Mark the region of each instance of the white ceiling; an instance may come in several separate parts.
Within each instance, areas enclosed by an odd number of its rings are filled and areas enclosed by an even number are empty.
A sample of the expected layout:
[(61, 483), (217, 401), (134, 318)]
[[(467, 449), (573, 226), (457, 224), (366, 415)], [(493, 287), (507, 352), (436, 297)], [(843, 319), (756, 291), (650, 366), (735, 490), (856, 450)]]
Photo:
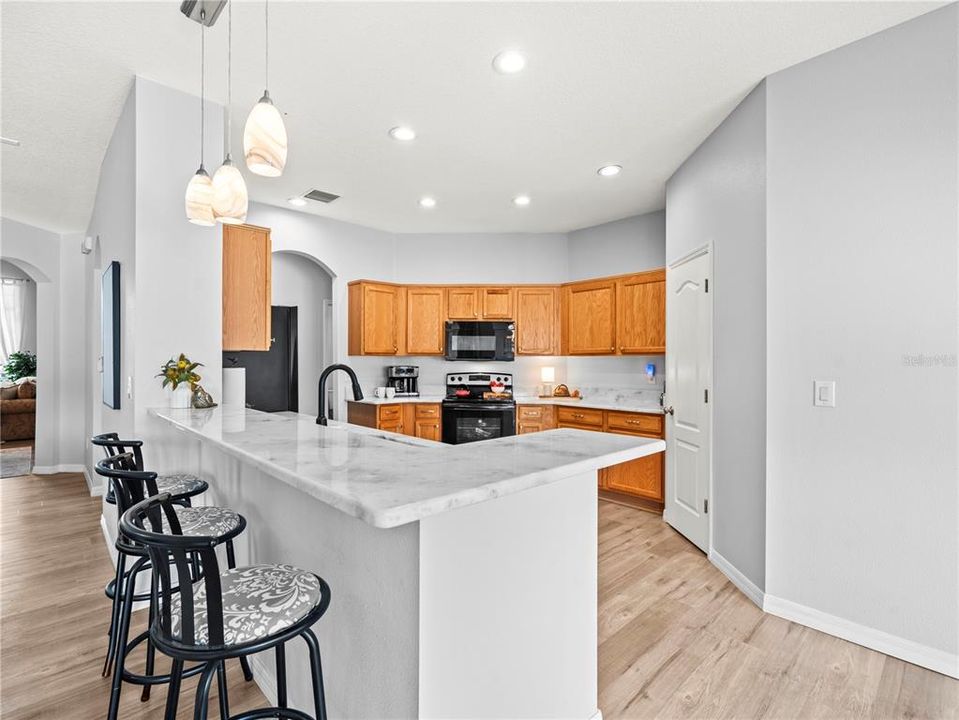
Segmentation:
[[(245, 172), (252, 200), (286, 206), (285, 199), (315, 187), (343, 196), (329, 207), (313, 203), (305, 211), (397, 232), (566, 231), (664, 207), (665, 179), (765, 75), (941, 6), (939, 2), (757, 3), (341, 3), (271, 2), (271, 96), (286, 115), (291, 154), (281, 179), (263, 179)], [(2, 146), (2, 211), (5, 216), (61, 232), (84, 231), (90, 215), (103, 154), (134, 74), (198, 95), (198, 26), (178, 13), (178, 2), (2, 2), (2, 135), (20, 140), (21, 148)], [(240, 155), (245, 114), (263, 90), (262, 2), (238, 2), (234, 10), (234, 155)], [(225, 102), (226, 13), (208, 35), (208, 86), (214, 100)], [(489, 61), (497, 51), (511, 45), (527, 51), (527, 71), (511, 77), (492, 72)], [(406, 145), (389, 139), (387, 129), (401, 123), (415, 128), (419, 138)], [(600, 178), (594, 171), (605, 163), (621, 163), (625, 170), (617, 178)], [(510, 199), (521, 192), (533, 196), (529, 208), (514, 208)], [(438, 207), (425, 211), (416, 203), (423, 193), (437, 197)], [(212, 173), (220, 158), (218, 150), (208, 150), (206, 162)], [(184, 186), (194, 167), (184, 168)]]

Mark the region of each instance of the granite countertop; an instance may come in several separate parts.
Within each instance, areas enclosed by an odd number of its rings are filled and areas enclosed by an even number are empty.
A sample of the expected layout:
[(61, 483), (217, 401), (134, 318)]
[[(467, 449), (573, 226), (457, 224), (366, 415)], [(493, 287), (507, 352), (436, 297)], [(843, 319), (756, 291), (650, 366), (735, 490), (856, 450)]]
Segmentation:
[(388, 528), (573, 476), (666, 450), (664, 440), (568, 429), (560, 429), (458, 445), (450, 445), (333, 421), (327, 426), (318, 426), (312, 416), (289, 413), (276, 415), (243, 408), (218, 407), (207, 409), (150, 409), (150, 415), (320, 500), (375, 527)]
[(515, 399), (518, 404), (528, 404), (570, 406), (593, 409), (607, 410), (653, 414), (663, 414), (662, 405), (628, 400), (616, 401), (607, 399), (597, 400), (591, 400), (587, 398), (549, 397), (542, 398), (537, 396), (516, 396)]
[[(606, 399), (597, 400), (557, 397), (545, 397), (517, 395), (514, 398), (517, 404), (530, 404), (568, 406), (605, 410), (654, 414), (663, 414), (663, 408), (658, 404), (639, 402), (628, 399), (617, 401)], [(423, 395), (419, 397), (403, 397), (385, 398), (365, 397), (359, 401), (348, 401), (374, 405), (387, 405), (409, 403), (421, 403), (426, 404), (441, 403), (445, 396), (441, 395)]]
[(405, 404), (407, 403), (430, 404), (441, 403), (444, 398), (444, 395), (435, 395), (425, 394), (417, 397), (408, 397), (378, 398), (371, 396), (365, 396), (362, 400), (356, 401), (348, 399), (347, 402), (358, 402), (363, 404), (380, 405)]

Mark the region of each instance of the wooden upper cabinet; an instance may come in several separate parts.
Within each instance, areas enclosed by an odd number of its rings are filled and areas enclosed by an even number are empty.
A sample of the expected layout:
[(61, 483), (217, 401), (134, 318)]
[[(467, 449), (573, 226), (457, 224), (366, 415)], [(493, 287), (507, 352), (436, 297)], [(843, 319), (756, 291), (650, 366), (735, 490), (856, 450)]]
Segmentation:
[(572, 283), (564, 287), (563, 317), (564, 321), (564, 336), (567, 355), (601, 355), (616, 353), (616, 280), (602, 280)]
[(349, 355), (396, 355), (399, 351), (400, 336), (398, 330), (402, 322), (405, 308), (401, 303), (405, 289), (401, 286), (363, 281), (359, 281), (349, 284)]
[(500, 288), (480, 288), (481, 302), (481, 315), (483, 320), (514, 320), (513, 305), (514, 289), (509, 287)]
[(616, 280), (617, 290), (616, 307), (618, 352), (626, 354), (648, 354), (665, 352), (665, 303), (666, 299), (665, 284), (665, 270), (656, 270), (622, 278)]
[(449, 320), (480, 320), (480, 292), (478, 288), (472, 287), (451, 287), (447, 289), (448, 316)]
[(443, 355), (445, 351), (445, 321), (447, 317), (446, 304), (446, 289), (441, 287), (409, 286), (407, 290), (406, 312), (407, 324), (405, 355)]
[(516, 353), (523, 355), (559, 355), (559, 325), (558, 321), (559, 311), (559, 287), (519, 287), (515, 292), (516, 318)]
[(264, 351), (271, 349), (271, 246), (270, 229), (248, 225), (236, 225), (224, 224), (223, 229), (222, 268), (222, 348), (226, 351), (259, 350)]

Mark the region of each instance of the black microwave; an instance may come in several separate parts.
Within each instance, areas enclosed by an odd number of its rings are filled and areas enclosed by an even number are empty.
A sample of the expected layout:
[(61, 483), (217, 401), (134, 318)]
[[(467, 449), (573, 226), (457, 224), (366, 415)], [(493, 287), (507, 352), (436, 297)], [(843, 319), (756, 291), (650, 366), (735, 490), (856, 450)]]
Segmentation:
[(451, 322), (446, 322), (445, 359), (452, 361), (514, 361), (515, 324), (511, 321), (499, 322)]

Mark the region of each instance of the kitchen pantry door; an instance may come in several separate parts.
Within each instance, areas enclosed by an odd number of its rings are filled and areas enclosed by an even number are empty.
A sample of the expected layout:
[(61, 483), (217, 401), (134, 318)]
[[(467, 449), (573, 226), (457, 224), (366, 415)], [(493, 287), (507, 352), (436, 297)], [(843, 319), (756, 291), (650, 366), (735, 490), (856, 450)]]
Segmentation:
[(708, 509), (711, 463), (711, 419), (709, 391), (711, 383), (712, 331), (712, 310), (708, 282), (711, 272), (711, 256), (708, 248), (704, 248), (676, 262), (667, 269), (666, 280), (667, 295), (666, 390), (665, 407), (667, 415), (666, 492), (664, 520), (705, 552), (709, 552), (710, 532)]

